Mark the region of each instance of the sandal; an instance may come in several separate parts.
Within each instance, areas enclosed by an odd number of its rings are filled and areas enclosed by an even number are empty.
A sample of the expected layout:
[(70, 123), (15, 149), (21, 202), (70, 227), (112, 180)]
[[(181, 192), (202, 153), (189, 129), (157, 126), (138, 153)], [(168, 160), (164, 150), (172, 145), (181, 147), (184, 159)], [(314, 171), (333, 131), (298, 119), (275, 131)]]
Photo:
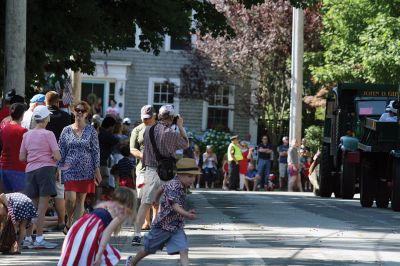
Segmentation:
[(70, 227), (69, 227), (66, 225), (65, 225), (63, 230), (63, 234), (66, 235), (67, 235), (68, 231), (69, 231)]

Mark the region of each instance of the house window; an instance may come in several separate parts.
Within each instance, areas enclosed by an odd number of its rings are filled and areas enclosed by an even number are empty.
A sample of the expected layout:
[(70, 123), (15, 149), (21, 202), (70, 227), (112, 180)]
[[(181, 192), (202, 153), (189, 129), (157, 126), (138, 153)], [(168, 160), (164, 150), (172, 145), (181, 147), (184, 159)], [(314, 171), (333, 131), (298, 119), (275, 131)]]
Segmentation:
[(170, 45), (170, 49), (173, 50), (187, 50), (191, 48), (191, 37), (190, 35), (180, 36), (179, 37), (175, 36), (171, 36)]
[(177, 97), (175, 97), (178, 91), (180, 82), (179, 83), (179, 79), (172, 79), (154, 78), (150, 78), (149, 83), (149, 93), (148, 104), (152, 104), (154, 108), (157, 113), (161, 106), (166, 104), (170, 104), (174, 105), (176, 111), (179, 112), (179, 101)]
[(214, 92), (209, 96), (208, 104), (206, 104), (206, 128), (217, 128), (222, 130), (226, 130), (231, 129), (233, 123), (231, 122), (233, 117), (232, 112), (230, 109), (230, 105), (233, 101), (232, 96), (230, 92), (230, 88), (226, 86), (223, 86), (216, 88)]

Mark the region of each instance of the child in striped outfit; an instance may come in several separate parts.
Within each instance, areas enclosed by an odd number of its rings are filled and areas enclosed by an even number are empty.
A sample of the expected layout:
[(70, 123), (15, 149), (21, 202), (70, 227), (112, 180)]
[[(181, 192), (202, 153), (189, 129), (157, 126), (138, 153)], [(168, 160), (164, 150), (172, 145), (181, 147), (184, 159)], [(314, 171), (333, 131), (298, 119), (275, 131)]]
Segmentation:
[(136, 196), (134, 191), (125, 187), (120, 187), (114, 192), (111, 200), (99, 203), (91, 213), (85, 215), (75, 222), (68, 232), (63, 244), (62, 251), (58, 266), (77, 265), (105, 265), (109, 266), (113, 265), (117, 265), (120, 259), (120, 255), (119, 251), (110, 245), (109, 241), (113, 232), (115, 236), (120, 231), (122, 223), (130, 217), (133, 218), (136, 208)]

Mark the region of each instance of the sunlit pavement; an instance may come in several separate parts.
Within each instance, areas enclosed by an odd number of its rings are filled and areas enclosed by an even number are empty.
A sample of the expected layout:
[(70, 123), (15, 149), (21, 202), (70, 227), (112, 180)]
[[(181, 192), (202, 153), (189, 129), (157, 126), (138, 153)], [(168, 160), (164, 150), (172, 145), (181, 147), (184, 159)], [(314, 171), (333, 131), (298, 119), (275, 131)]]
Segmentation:
[[(186, 227), (190, 248), (189, 254), (192, 265), (400, 265), (400, 213), (393, 212), (389, 209), (365, 209), (360, 207), (358, 200), (343, 200), (318, 198), (309, 193), (267, 192), (236, 192), (212, 190), (193, 190), (189, 198), (189, 208), (195, 208), (199, 219), (187, 223)], [(60, 247), (54, 250), (28, 250), (17, 256), (1, 256), (0, 265), (56, 265), (60, 251)], [(130, 241), (133, 234), (132, 229), (124, 229), (119, 237), (113, 239), (113, 244), (123, 253), (120, 265), (124, 265), (127, 256), (136, 252), (139, 247), (130, 247)], [(169, 256), (163, 251), (144, 259), (139, 265), (179, 265), (179, 255)], [(48, 233), (48, 239), (61, 243), (64, 236), (60, 233)]]

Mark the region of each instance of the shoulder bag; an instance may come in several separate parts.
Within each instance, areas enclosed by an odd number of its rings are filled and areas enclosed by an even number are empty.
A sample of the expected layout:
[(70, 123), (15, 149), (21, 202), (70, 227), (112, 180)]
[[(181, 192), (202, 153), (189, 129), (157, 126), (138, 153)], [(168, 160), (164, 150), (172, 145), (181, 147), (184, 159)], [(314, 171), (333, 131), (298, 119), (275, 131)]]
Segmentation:
[(176, 162), (175, 158), (171, 156), (167, 157), (161, 155), (159, 151), (155, 142), (154, 130), (156, 125), (154, 125), (150, 128), (149, 135), (153, 149), (154, 152), (157, 160), (157, 172), (160, 179), (164, 181), (168, 181), (174, 178), (176, 171)]

